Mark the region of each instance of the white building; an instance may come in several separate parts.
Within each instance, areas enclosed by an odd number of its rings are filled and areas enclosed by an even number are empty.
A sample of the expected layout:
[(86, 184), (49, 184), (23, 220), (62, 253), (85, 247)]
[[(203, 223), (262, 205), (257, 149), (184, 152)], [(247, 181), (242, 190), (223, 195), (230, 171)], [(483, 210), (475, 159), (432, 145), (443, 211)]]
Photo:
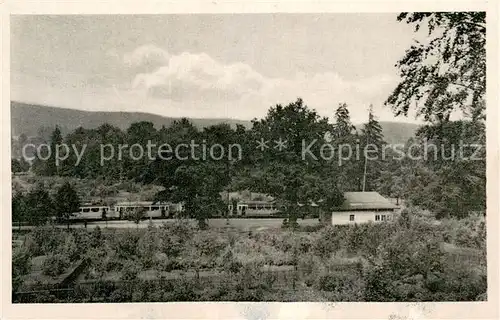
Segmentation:
[(345, 200), (343, 204), (332, 213), (331, 220), (333, 225), (346, 225), (351, 224), (372, 222), (376, 223), (381, 222), (390, 221), (394, 218), (394, 213), (398, 207), (376, 192), (348, 192), (344, 193)]

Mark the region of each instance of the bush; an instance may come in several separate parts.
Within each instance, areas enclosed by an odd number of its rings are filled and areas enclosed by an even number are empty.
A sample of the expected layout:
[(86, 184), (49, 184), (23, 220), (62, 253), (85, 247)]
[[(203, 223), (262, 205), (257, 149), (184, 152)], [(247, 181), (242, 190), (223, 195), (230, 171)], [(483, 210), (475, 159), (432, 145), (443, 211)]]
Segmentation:
[(61, 246), (65, 243), (67, 234), (66, 231), (54, 228), (38, 227), (26, 235), (26, 240), (28, 245), (28, 249), (33, 256), (46, 255), (52, 254), (61, 251)]
[(68, 258), (71, 262), (75, 261), (79, 259), (82, 252), (82, 248), (79, 248), (76, 243), (75, 238), (72, 234), (67, 234), (64, 242), (61, 249), (63, 254), (68, 257)]
[(175, 270), (180, 268), (180, 266), (176, 259), (168, 256), (164, 253), (155, 253), (153, 264), (158, 267), (156, 268), (160, 271), (171, 272), (169, 271)]
[(312, 250), (314, 254), (322, 258), (326, 258), (336, 251), (340, 250), (341, 246), (341, 241), (343, 234), (342, 232), (338, 232), (342, 229), (334, 226), (330, 226), (321, 230), (318, 235), (315, 241), (312, 242)]
[(136, 252), (145, 268), (149, 268), (153, 266), (154, 254), (160, 250), (161, 239), (157, 236), (156, 229), (149, 228), (142, 236), (138, 241), (137, 244)]
[(318, 223), (317, 225), (313, 225), (299, 226), (298, 231), (305, 232), (309, 232), (307, 233), (313, 232), (317, 232), (326, 227), (324, 226), (326, 225)]
[(300, 278), (304, 280), (304, 283), (308, 286), (313, 286), (314, 282), (318, 275), (325, 271), (325, 267), (324, 264), (318, 256), (311, 254), (307, 254), (298, 258), (297, 268), (299, 272)]
[(23, 276), (29, 272), (31, 266), (30, 261), (30, 256), (28, 251), (24, 248), (13, 249), (12, 262), (12, 272), (13, 292), (17, 291), (17, 288), (22, 284), (23, 280)]
[(132, 260), (128, 260), (124, 262), (121, 272), (122, 272), (121, 279), (124, 280), (132, 280), (137, 279), (138, 273), (141, 271), (142, 267), (137, 261)]
[(188, 243), (186, 250), (190, 250), (190, 247), (194, 247), (195, 249), (203, 255), (210, 256), (217, 256), (222, 249), (228, 245), (228, 241), (220, 236), (218, 233), (210, 231), (201, 231), (196, 233)]
[(135, 230), (126, 230), (121, 233), (117, 233), (112, 239), (112, 248), (116, 251), (120, 258), (128, 259), (136, 255), (136, 251), (138, 242), (140, 238), (140, 234)]
[(62, 254), (50, 254), (52, 255), (48, 255), (43, 264), (42, 269), (43, 273), (50, 276), (55, 277), (60, 275), (66, 271), (70, 264), (70, 261), (68, 257)]

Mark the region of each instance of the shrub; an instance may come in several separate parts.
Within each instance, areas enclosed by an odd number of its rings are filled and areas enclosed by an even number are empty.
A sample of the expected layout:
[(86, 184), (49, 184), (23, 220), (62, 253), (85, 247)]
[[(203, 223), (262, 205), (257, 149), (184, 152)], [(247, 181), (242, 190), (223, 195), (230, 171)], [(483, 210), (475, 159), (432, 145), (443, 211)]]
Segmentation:
[(137, 279), (138, 274), (141, 270), (141, 266), (137, 261), (133, 260), (128, 260), (124, 262), (121, 272), (122, 272), (121, 279), (124, 280), (132, 280)]
[(318, 256), (311, 254), (307, 254), (299, 257), (297, 264), (297, 268), (299, 272), (300, 278), (304, 280), (304, 282), (307, 286), (311, 286), (314, 284), (315, 280), (318, 276), (320, 274), (325, 270), (325, 267), (321, 260)]
[(237, 261), (235, 255), (232, 250), (230, 246), (227, 246), (219, 255), (216, 259), (215, 264), (219, 270), (222, 270), (228, 273), (235, 273), (239, 272), (242, 266), (241, 262)]
[(70, 261), (68, 257), (62, 254), (50, 254), (52, 255), (48, 255), (43, 264), (42, 268), (44, 274), (47, 275), (54, 277), (61, 275), (68, 268), (70, 264)]
[(29, 246), (30, 254), (34, 256), (43, 255), (48, 255), (60, 251), (60, 246), (65, 243), (66, 232), (55, 228), (37, 227), (31, 232), (27, 234), (26, 239)]
[(121, 233), (117, 234), (113, 237), (112, 246), (119, 256), (121, 258), (127, 259), (136, 255), (137, 244), (140, 238), (140, 234), (135, 230), (126, 230)]
[(161, 239), (158, 238), (157, 234), (155, 229), (148, 228), (148, 229), (137, 242), (137, 247), (135, 251), (140, 258), (143, 265), (147, 268), (152, 267), (154, 258), (154, 254), (159, 251), (160, 247)]
[(188, 251), (190, 246), (196, 248), (202, 255), (211, 256), (217, 256), (221, 250), (227, 246), (228, 242), (227, 240), (221, 237), (218, 233), (209, 231), (200, 231), (194, 235), (188, 244)]
[(72, 234), (66, 234), (65, 242), (62, 245), (62, 253), (66, 256), (67, 256), (70, 261), (75, 261), (79, 259), (82, 252), (82, 249), (78, 247), (75, 238)]
[(30, 256), (28, 251), (24, 248), (13, 249), (12, 262), (12, 272), (13, 292), (17, 291), (17, 288), (22, 284), (22, 280), (23, 276), (29, 272), (31, 266), (30, 263)]
[(322, 258), (328, 257), (333, 253), (337, 251), (341, 248), (341, 241), (342, 233), (338, 232), (340, 229), (337, 227), (330, 226), (321, 230), (315, 241), (312, 242), (312, 251), (317, 255)]
[(156, 253), (154, 257), (154, 265), (156, 265), (158, 269), (158, 270), (168, 272), (178, 269), (180, 266), (176, 259), (168, 256), (164, 253), (160, 252), (161, 253)]

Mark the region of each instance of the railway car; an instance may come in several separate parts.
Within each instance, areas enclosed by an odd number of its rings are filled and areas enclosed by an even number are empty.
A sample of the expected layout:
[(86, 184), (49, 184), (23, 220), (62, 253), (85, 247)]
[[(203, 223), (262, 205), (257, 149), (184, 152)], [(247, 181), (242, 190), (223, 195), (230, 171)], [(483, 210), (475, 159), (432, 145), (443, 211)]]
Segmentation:
[(236, 210), (234, 210), (233, 205), (229, 205), (228, 209), (233, 215), (242, 216), (272, 216), (277, 214), (280, 212), (280, 208), (273, 202), (268, 201), (249, 200), (245, 201), (240, 201), (237, 203)]
[(154, 202), (139, 201), (134, 202), (125, 202), (119, 203), (114, 206), (95, 205), (88, 203), (81, 206), (78, 211), (73, 213), (69, 219), (73, 221), (85, 221), (108, 220), (125, 220), (137, 210), (140, 209), (144, 210), (144, 214), (143, 219), (162, 218), (170, 218), (175, 216), (180, 212), (184, 210), (183, 204), (163, 203), (152, 204)]
[(73, 213), (73, 215), (69, 218), (72, 220), (101, 220), (111, 212), (111, 207), (107, 206), (95, 205), (84, 205), (86, 206), (81, 206), (78, 212)]
[(125, 219), (139, 209), (144, 209), (145, 211), (143, 218), (145, 219), (154, 218), (167, 218), (172, 217), (179, 212), (183, 210), (182, 205), (178, 204), (164, 203), (159, 203), (153, 204), (153, 202), (135, 201), (137, 202), (125, 202), (119, 203), (114, 206), (115, 215), (117, 215), (119, 219)]

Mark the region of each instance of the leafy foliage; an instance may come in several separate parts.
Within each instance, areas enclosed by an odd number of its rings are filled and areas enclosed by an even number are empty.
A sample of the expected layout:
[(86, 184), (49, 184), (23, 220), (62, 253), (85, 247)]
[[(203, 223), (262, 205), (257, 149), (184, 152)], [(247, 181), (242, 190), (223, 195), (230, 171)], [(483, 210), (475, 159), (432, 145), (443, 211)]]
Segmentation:
[(443, 12), (421, 13), (402, 13), (398, 16), (398, 20), (415, 25), (415, 31), (427, 28), (427, 37), (425, 42), (417, 42), (408, 49), (405, 55), (396, 65), (399, 69), (402, 80), (387, 99), (386, 104), (391, 105), (397, 115), (407, 115), (411, 105), (415, 102), (417, 114), (423, 116), (426, 121), (447, 121), (452, 111), (459, 109), (470, 115), (474, 120), (484, 117), (484, 99), (486, 88), (486, 12)]
[(59, 219), (64, 220), (69, 222), (70, 217), (75, 213), (79, 211), (80, 203), (79, 197), (76, 191), (70, 183), (66, 182), (65, 184), (60, 187), (56, 195), (54, 200), (55, 204), (56, 215)]

